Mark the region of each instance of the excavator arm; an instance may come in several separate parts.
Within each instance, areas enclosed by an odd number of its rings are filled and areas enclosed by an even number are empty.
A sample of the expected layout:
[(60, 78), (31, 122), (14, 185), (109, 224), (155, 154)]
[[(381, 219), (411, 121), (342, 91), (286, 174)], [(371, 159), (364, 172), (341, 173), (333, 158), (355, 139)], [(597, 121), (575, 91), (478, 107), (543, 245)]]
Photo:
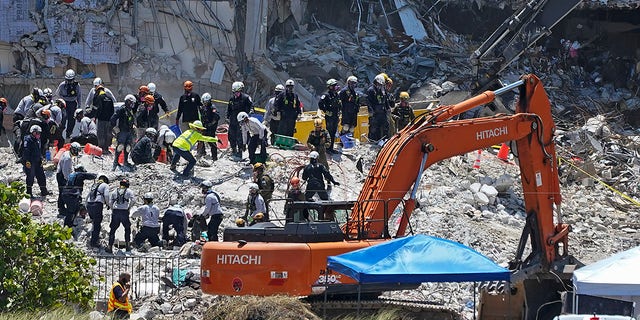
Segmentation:
[[(527, 222), (513, 264), (519, 268), (537, 264), (546, 269), (560, 256), (567, 254), (560, 252), (559, 243), (566, 252), (569, 227), (563, 224), (554, 224), (554, 208), (559, 208), (561, 201), (553, 135), (555, 128), (549, 100), (539, 79), (532, 75), (527, 75), (515, 84), (494, 92), (490, 91), (455, 105), (441, 107), (419, 117), (388, 141), (381, 150), (365, 181), (356, 206), (352, 211), (350, 219), (352, 223), (345, 226), (345, 232), (354, 237), (374, 239), (388, 237), (386, 223), (391, 211), (401, 202), (393, 200), (409, 197), (404, 203), (404, 211), (396, 236), (403, 236), (415, 203), (415, 193), (424, 169), (441, 160), (504, 142), (515, 141), (522, 181)], [(516, 88), (520, 91), (516, 114), (464, 120), (448, 121), (451, 117), (486, 103), (490, 103), (497, 95)], [(531, 240), (532, 253), (523, 262), (522, 258), (527, 238)]]
[(536, 0), (527, 2), (525, 6), (503, 22), (483, 43), (480, 47), (473, 52), (470, 58), (474, 70), (478, 75), (477, 81), (474, 85), (473, 92), (480, 92), (490, 89), (498, 82), (498, 74), (521, 55), (540, 38), (551, 33), (551, 29), (577, 6), (582, 0)]

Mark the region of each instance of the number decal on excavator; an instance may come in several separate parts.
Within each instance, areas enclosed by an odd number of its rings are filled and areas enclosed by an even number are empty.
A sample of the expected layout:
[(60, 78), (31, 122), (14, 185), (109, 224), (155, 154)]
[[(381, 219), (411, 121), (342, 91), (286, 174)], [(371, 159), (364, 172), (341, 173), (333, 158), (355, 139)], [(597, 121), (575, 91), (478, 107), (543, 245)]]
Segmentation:
[(317, 280), (314, 284), (331, 284), (342, 283), (340, 280), (342, 276), (341, 274), (333, 274), (332, 270), (327, 273), (326, 274), (325, 270), (321, 270)]

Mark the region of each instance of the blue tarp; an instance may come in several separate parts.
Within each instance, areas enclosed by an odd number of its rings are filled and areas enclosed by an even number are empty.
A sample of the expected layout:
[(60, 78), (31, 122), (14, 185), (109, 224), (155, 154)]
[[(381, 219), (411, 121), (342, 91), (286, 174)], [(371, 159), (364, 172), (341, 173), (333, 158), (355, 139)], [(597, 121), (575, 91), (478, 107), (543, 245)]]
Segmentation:
[(508, 281), (510, 277), (510, 272), (474, 250), (456, 242), (426, 235), (414, 235), (393, 240), (336, 256), (328, 256), (328, 267), (332, 270), (337, 271), (350, 277), (361, 283), (395, 283), (414, 284), (426, 282), (462, 282), (504, 280)]

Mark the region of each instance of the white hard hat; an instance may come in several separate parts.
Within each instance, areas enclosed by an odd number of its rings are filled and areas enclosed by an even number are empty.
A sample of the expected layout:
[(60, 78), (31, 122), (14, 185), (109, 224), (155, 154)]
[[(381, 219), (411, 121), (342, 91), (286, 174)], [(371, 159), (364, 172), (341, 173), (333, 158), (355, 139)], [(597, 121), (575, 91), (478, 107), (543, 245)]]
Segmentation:
[(127, 94), (129, 95), (126, 95), (124, 100), (127, 101), (135, 102), (136, 100), (135, 96), (131, 94)]
[(143, 199), (148, 200), (153, 200), (154, 198), (154, 197), (153, 193), (149, 192), (148, 192), (143, 195)]
[(43, 95), (49, 97), (53, 95), (53, 92), (51, 88), (45, 88), (43, 91)]
[(175, 141), (176, 137), (175, 133), (174, 132), (169, 130), (169, 131), (166, 132), (164, 136), (164, 139), (166, 143), (173, 143)]
[(151, 93), (155, 93), (156, 89), (156, 87), (155, 83), (148, 83), (147, 88), (148, 86), (148, 88)]
[(326, 85), (329, 86), (336, 85), (338, 83), (336, 79), (330, 78), (332, 79), (330, 79), (326, 81)]
[(74, 80), (76, 75), (74, 70), (72, 69), (68, 69), (65, 73), (65, 79), (68, 80)]
[(258, 190), (259, 188), (259, 186), (255, 183), (250, 183), (249, 185), (249, 189), (252, 190)]
[(314, 159), (318, 159), (319, 155), (320, 154), (316, 151), (312, 151), (311, 153), (310, 151), (309, 158)]
[(205, 180), (201, 182), (200, 185), (201, 188), (206, 188), (208, 189), (212, 187), (213, 185), (213, 183), (209, 180)]
[(76, 109), (74, 115), (76, 116), (80, 115), (83, 115), (83, 110), (81, 109)]
[(374, 78), (374, 83), (381, 84), (379, 85), (384, 85), (385, 83), (385, 79), (383, 75), (380, 74), (378, 75)]
[(167, 130), (169, 130), (169, 127), (166, 125), (161, 125), (159, 128), (160, 131)]
[(278, 84), (277, 86), (276, 84), (275, 91), (277, 92), (281, 92), (285, 90), (285, 88), (282, 84)]
[(357, 77), (353, 76), (349, 76), (347, 79), (347, 83), (357, 83), (358, 80)]
[(42, 133), (42, 128), (38, 125), (32, 125), (30, 128), (30, 133), (39, 132), (37, 133)]
[(206, 92), (202, 94), (201, 99), (203, 101), (210, 101), (212, 97), (210, 93)]
[(151, 135), (155, 136), (157, 133), (156, 129), (152, 127), (150, 127), (145, 130), (145, 134), (150, 135)]
[(295, 84), (294, 80), (290, 79), (288, 79), (287, 81), (286, 79), (285, 86), (294, 86)]
[(93, 81), (93, 85), (96, 86), (101, 85), (103, 82), (101, 78), (100, 77), (96, 77)]
[(244, 84), (241, 82), (237, 81), (232, 84), (232, 90), (233, 92), (242, 91), (244, 88)]
[(82, 148), (82, 146), (77, 142), (72, 142), (70, 146), (70, 150), (73, 150), (77, 155)]
[(237, 121), (240, 122), (241, 122), (248, 118), (248, 114), (245, 112), (241, 112), (239, 113), (238, 113), (237, 117)]

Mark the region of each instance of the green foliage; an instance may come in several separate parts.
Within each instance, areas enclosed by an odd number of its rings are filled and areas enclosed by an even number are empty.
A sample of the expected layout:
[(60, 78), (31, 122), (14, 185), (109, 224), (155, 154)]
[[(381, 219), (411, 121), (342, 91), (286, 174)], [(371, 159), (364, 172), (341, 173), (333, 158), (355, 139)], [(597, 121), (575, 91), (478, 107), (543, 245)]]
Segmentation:
[(76, 304), (81, 307), (88, 307), (92, 300), (95, 289), (90, 284), (92, 268), (96, 261), (88, 258), (83, 251), (75, 247), (71, 241), (71, 229), (55, 224), (45, 224), (34, 222), (28, 214), (23, 214), (18, 211), (18, 203), (24, 194), (24, 187), (18, 183), (14, 183), (10, 187), (0, 183), (0, 312), (19, 310), (33, 310), (55, 308), (65, 305)]

